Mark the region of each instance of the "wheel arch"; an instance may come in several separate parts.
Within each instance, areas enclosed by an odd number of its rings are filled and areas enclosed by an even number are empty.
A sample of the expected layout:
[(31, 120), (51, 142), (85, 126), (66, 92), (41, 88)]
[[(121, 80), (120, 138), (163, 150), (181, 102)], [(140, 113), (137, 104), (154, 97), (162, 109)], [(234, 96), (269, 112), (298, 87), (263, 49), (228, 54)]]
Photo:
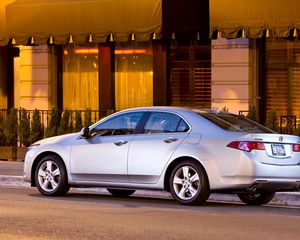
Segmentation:
[(169, 181), (172, 171), (177, 164), (183, 161), (188, 160), (192, 161), (200, 165), (200, 166), (203, 170), (203, 172), (204, 172), (208, 182), (208, 186), (210, 186), (209, 181), (209, 180), (206, 169), (205, 168), (202, 163), (198, 160), (192, 157), (189, 157), (183, 156), (173, 160), (169, 165), (166, 170), (164, 177), (164, 189), (165, 189), (169, 192), (170, 192), (169, 183)]
[(32, 187), (36, 187), (35, 177), (35, 173), (38, 163), (46, 156), (50, 155), (54, 155), (58, 157), (61, 161), (65, 169), (66, 169), (66, 167), (65, 163), (60, 155), (55, 152), (49, 151), (45, 151), (47, 152), (43, 152), (38, 155), (35, 159), (32, 166), (31, 171), (31, 185)]

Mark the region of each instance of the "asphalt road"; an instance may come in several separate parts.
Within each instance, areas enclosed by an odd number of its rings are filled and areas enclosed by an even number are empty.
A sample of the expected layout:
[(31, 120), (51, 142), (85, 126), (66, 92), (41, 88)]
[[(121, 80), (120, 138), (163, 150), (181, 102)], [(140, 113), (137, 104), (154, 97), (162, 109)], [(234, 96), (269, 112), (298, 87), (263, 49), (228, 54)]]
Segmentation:
[(237, 239), (242, 240), (254, 239), (271, 240), (286, 240), (300, 239), (300, 208), (273, 207), (267, 206), (253, 207), (237, 204), (208, 202), (205, 206), (195, 206), (191, 207), (178, 205), (174, 200), (166, 199), (134, 197), (126, 198), (116, 198), (109, 195), (94, 193), (85, 193), (71, 192), (66, 197), (48, 198), (41, 195), (35, 189), (27, 188), (18, 189), (0, 187), (0, 239), (6, 240), (41, 239), (137, 239), (194, 239), (201, 240), (212, 239), (233, 240)]

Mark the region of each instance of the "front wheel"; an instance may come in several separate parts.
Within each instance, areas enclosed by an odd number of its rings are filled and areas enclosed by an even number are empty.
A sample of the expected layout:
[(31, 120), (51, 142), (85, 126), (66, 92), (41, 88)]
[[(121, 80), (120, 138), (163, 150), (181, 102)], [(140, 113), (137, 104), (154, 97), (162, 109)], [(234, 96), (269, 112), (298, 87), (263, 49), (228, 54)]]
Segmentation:
[(260, 193), (239, 193), (238, 196), (242, 202), (243, 202), (248, 205), (261, 205), (266, 204), (272, 200), (275, 194), (275, 192), (262, 192)]
[(70, 187), (68, 183), (67, 176), (67, 172), (64, 165), (62, 161), (58, 156), (54, 155), (48, 155), (43, 158), (38, 164), (35, 173), (35, 182), (38, 189), (43, 195), (50, 196), (63, 196), (69, 191)]
[(186, 205), (200, 205), (204, 203), (208, 198), (210, 194), (209, 185), (208, 179), (205, 171), (202, 166), (198, 163), (194, 161), (186, 160), (176, 165), (171, 174), (170, 180), (169, 180), (171, 195), (180, 203)]
[(136, 191), (134, 190), (120, 189), (116, 189), (106, 188), (108, 189), (106, 190), (114, 196), (119, 197), (127, 197), (131, 195)]

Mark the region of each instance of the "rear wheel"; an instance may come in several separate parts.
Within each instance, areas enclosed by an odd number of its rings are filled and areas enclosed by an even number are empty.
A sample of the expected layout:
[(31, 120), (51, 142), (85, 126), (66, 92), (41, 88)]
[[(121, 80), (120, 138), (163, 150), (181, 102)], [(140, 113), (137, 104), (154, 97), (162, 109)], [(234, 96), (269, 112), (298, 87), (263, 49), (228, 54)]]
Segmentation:
[(60, 196), (64, 195), (68, 192), (70, 188), (67, 177), (67, 172), (64, 165), (59, 157), (55, 155), (48, 155), (43, 158), (38, 164), (35, 173), (35, 182), (38, 189), (43, 195), (50, 196)]
[(200, 205), (204, 203), (208, 198), (210, 194), (208, 181), (206, 173), (202, 166), (198, 163), (193, 161), (187, 160), (176, 165), (171, 174), (170, 181), (169, 180), (171, 195), (180, 203), (186, 205)]
[(242, 193), (238, 194), (238, 196), (242, 202), (243, 202), (248, 205), (261, 205), (266, 204), (272, 200), (275, 194), (275, 192), (263, 192), (259, 193)]
[(107, 188), (107, 191), (113, 195), (113, 196), (122, 197), (127, 197), (131, 195), (135, 192), (135, 190), (115, 189)]

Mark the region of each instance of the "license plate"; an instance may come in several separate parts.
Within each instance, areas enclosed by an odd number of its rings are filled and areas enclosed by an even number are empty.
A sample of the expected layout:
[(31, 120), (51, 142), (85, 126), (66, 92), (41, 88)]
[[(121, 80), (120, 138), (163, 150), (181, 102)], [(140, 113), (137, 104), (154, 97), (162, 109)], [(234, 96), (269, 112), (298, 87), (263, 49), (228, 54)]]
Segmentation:
[(272, 144), (271, 146), (272, 150), (272, 154), (275, 156), (284, 156), (286, 155), (284, 145), (280, 144)]

